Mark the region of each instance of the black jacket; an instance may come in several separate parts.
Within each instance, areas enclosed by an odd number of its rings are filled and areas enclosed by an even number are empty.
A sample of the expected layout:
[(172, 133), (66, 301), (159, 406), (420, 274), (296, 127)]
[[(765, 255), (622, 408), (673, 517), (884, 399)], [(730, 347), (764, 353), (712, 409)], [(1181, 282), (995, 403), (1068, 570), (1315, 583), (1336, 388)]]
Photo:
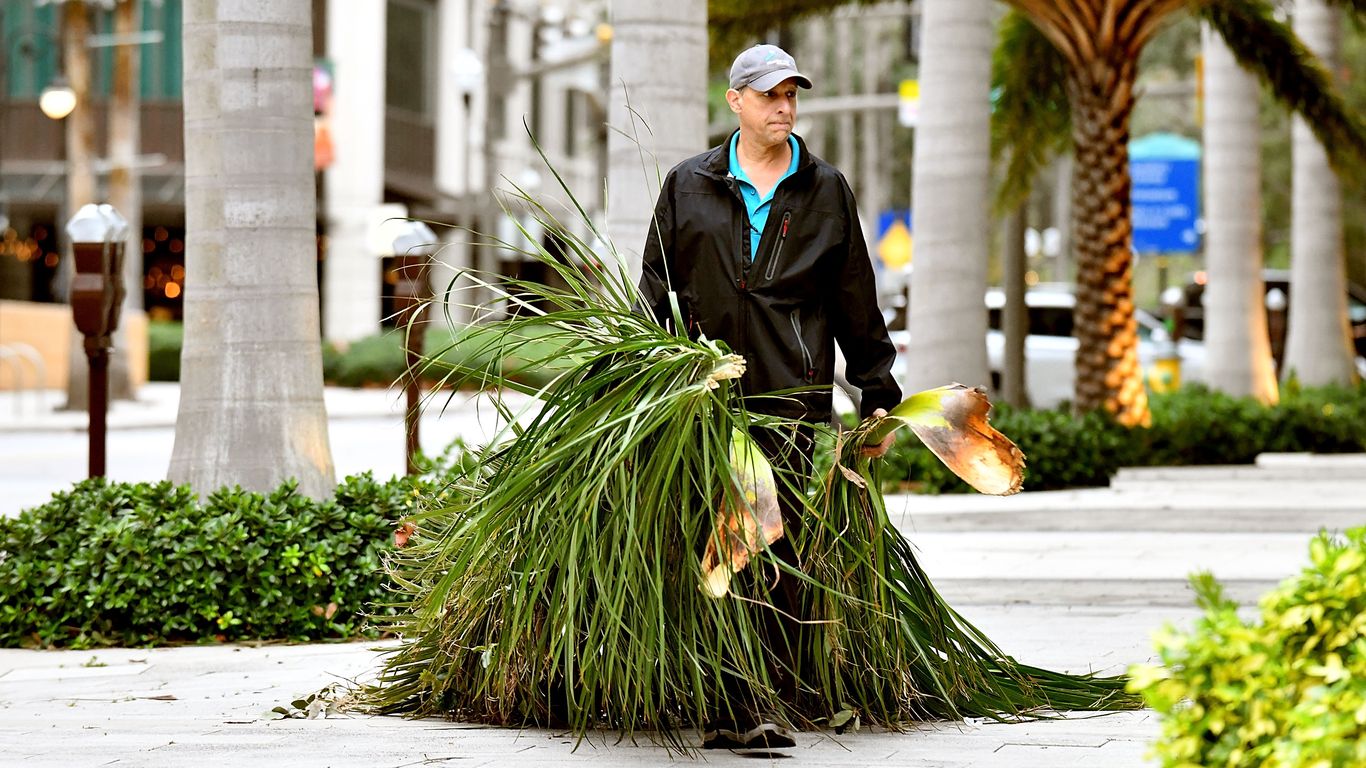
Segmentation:
[(896, 355), (877, 304), (874, 277), (850, 187), (839, 170), (811, 154), (799, 137), (799, 166), (776, 190), (755, 259), (749, 264), (748, 218), (736, 179), (729, 176), (729, 141), (674, 167), (664, 181), (645, 248), (641, 288), (645, 301), (661, 324), (673, 322), (667, 291), (675, 289), (689, 334), (721, 340), (746, 359), (748, 369), (740, 383), (746, 396), (811, 385), (823, 387), (794, 399), (760, 398), (746, 401), (751, 410), (815, 421), (830, 419), (836, 340), (845, 356), (848, 382), (862, 389), (861, 415), (898, 404), (902, 393), (890, 372)]

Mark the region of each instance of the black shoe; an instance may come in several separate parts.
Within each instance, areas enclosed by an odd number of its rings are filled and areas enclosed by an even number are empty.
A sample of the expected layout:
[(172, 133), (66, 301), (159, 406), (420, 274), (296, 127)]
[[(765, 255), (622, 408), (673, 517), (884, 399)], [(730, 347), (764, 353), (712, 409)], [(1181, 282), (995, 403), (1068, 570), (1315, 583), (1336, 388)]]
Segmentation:
[(781, 749), (792, 748), (796, 746), (796, 742), (787, 728), (772, 722), (763, 722), (743, 733), (744, 749)]
[(721, 720), (708, 724), (704, 729), (702, 745), (702, 749), (724, 749), (729, 750), (746, 748), (745, 737), (748, 732), (743, 732), (733, 720)]

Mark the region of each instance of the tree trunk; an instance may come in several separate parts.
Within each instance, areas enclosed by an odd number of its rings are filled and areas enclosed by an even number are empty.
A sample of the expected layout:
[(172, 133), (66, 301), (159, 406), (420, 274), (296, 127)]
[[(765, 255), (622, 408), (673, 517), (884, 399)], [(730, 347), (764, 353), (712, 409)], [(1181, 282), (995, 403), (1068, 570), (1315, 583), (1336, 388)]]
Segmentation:
[[(1342, 217), (1342, 196), (1338, 178), (1328, 163), (1323, 149), (1301, 117), (1294, 116), (1292, 132), (1293, 172), (1291, 274), (1288, 332), (1282, 375), (1296, 377), (1302, 385), (1348, 384), (1356, 378), (1346, 300), (1346, 277)], [(1340, 12), (1318, 0), (1296, 0), (1293, 23), (1299, 37), (1322, 59), (1331, 73), (1335, 69), (1340, 45)]]
[(609, 234), (633, 285), (641, 275), (641, 256), (662, 179), (675, 164), (706, 149), (706, 78), (707, 58), (706, 3), (702, 0), (656, 3), (645, 0), (612, 0), (611, 78), (607, 220)]
[(1076, 256), (1077, 284), (1074, 331), (1078, 339), (1074, 407), (1078, 414), (1103, 409), (1124, 426), (1149, 425), (1151, 420), (1138, 353), (1138, 340), (1132, 293), (1132, 233), (1128, 157), (1129, 119), (1134, 103), (1133, 90), (1138, 56), (1126, 57), (1118, 52), (1110, 59), (1096, 57), (1084, 68), (1073, 69), (1068, 83), (1076, 160), (1072, 186), (1073, 242)]
[[(81, 0), (71, 0), (64, 5), (62, 15), (62, 50), (64, 75), (75, 96), (76, 106), (64, 120), (66, 171), (64, 208), (57, 223), (60, 241), (66, 243), (65, 224), (84, 205), (97, 202), (96, 178), (93, 171), (95, 128), (91, 97), (91, 71), (90, 50), (85, 43), (92, 31), (89, 7)], [(74, 327), (74, 320), (69, 332), (71, 339), (66, 410), (86, 410), (89, 406), (89, 365), (84, 349), (84, 336)], [(74, 261), (67, 258), (63, 269), (68, 287), (74, 271)], [(64, 298), (70, 302), (69, 287)]]
[[(879, 110), (866, 110), (859, 115), (861, 146), (858, 198), (863, 221), (865, 241), (871, 244), (876, 241), (879, 213), (886, 205), (885, 187), (882, 183), (882, 170), (887, 166), (883, 140), (884, 113)], [(862, 39), (861, 92), (869, 97), (878, 93), (879, 78), (885, 68), (880, 28), (887, 23), (885, 18), (875, 17), (860, 22), (860, 35)]]
[[(806, 22), (802, 50), (798, 57), (801, 61), (801, 69), (820, 88), (825, 89), (830, 81), (828, 65), (830, 37), (828, 33), (831, 17), (827, 12)], [(823, 158), (829, 157), (829, 121), (823, 116), (802, 116), (800, 107), (798, 111), (800, 132), (811, 153)]]
[[(832, 16), (835, 34), (835, 85), (838, 96), (845, 97), (853, 94), (854, 45), (852, 9), (844, 8), (839, 10)], [(855, 115), (853, 110), (841, 110), (834, 119), (835, 130), (833, 137), (836, 143), (836, 165), (847, 175), (854, 175), (856, 167), (856, 148)]]
[(1025, 274), (1027, 270), (1025, 235), (1027, 227), (1027, 204), (1021, 204), (1007, 216), (1004, 229), (1004, 246), (1002, 250), (1004, 301), (1002, 312), (1002, 326), (1004, 346), (1000, 396), (1003, 401), (1017, 408), (1028, 408), (1026, 342), (1028, 331), (1028, 317)]
[(1207, 27), (1202, 30), (1205, 87), (1204, 154), (1205, 219), (1207, 226), (1205, 251), (1209, 281), (1204, 294), (1206, 371), (1210, 388), (1236, 396), (1251, 396), (1268, 405), (1279, 399), (1269, 337), (1262, 276), (1262, 266), (1260, 104), (1260, 86), (1251, 74), (1242, 70), (1219, 35)]
[(311, 77), (312, 60), (311, 9), (308, 3), (262, 3), (251, 0), (204, 0), (184, 5), (184, 61), (187, 263), (181, 396), (169, 476), (174, 482), (191, 484), (200, 495), (234, 483), (253, 491), (269, 491), (288, 478), (297, 478), (300, 492), (319, 499), (333, 493), (335, 483), (323, 397), (316, 260)]
[(990, 225), (989, 196), (989, 101), (991, 52), (993, 44), (992, 5), (986, 0), (925, 0), (922, 13), (921, 109), (914, 150), (913, 194), (915, 245), (909, 314), (910, 343), (906, 391), (914, 392), (954, 382), (975, 386), (989, 386), (985, 341), (986, 317), (984, 306)]
[[(110, 399), (131, 399), (135, 396), (132, 366), (128, 356), (128, 328), (130, 316), (143, 308), (142, 200), (139, 174), (136, 164), (139, 151), (140, 123), (138, 91), (139, 78), (140, 46), (131, 42), (114, 47), (113, 84), (108, 117), (110, 169), (109, 176), (109, 201), (128, 223), (123, 274), (126, 295), (122, 308), (122, 320), (115, 334), (109, 369)], [(121, 0), (114, 9), (114, 33), (123, 36), (132, 36), (140, 30), (140, 0)]]

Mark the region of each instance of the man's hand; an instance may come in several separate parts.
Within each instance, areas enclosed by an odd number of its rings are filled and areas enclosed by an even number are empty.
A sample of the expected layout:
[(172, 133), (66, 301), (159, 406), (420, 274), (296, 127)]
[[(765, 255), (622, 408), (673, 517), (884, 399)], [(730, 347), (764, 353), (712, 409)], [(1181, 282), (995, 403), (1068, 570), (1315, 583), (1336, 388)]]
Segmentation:
[[(894, 441), (895, 433), (891, 432), (879, 445), (870, 446), (864, 445), (860, 450), (863, 456), (871, 458), (880, 458), (888, 451)], [(887, 416), (887, 410), (880, 408), (875, 410), (870, 418), (881, 418)]]

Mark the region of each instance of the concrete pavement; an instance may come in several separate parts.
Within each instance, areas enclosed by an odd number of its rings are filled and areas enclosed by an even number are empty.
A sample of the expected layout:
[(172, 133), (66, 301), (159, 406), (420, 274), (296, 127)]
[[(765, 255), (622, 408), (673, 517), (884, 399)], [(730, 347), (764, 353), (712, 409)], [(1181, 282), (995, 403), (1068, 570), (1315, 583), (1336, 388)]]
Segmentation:
[[(1152, 657), (1150, 633), (1168, 621), (1183, 625), (1195, 617), (1185, 575), (1202, 568), (1229, 582), (1231, 594), (1250, 606), (1260, 592), (1293, 573), (1307, 560), (1307, 542), (1315, 530), (1366, 524), (1366, 457), (1263, 456), (1255, 467), (1124, 470), (1111, 488), (1022, 494), (1004, 499), (983, 496), (893, 497), (888, 506), (942, 593), (1005, 650), (1025, 662), (1067, 670), (1116, 672)], [(187, 765), (284, 766), (544, 766), (592, 761), (607, 766), (684, 762), (644, 736), (618, 743), (616, 734), (596, 734), (576, 749), (572, 738), (561, 732), (491, 728), (439, 721), (356, 716), (309, 720), (271, 720), (263, 713), (339, 680), (364, 680), (378, 668), (378, 652), (366, 643), (60, 651), (0, 650), (0, 766), (183, 766)], [(921, 724), (904, 733), (801, 733), (789, 759), (817, 766), (1080, 766), (1114, 768), (1148, 765), (1144, 756), (1159, 727), (1150, 712), (1003, 725), (977, 722)], [(80, 415), (9, 417), (16, 405), (0, 396), (0, 514), (11, 514), (81, 477), (85, 453)], [(339, 476), (369, 468), (384, 476), (402, 469), (402, 427), (394, 398), (379, 391), (328, 390), (332, 445)], [(111, 418), (111, 477), (130, 480), (161, 478), (169, 460), (174, 387), (145, 392), (142, 410)], [(456, 435), (476, 440), (493, 426), (491, 410), (462, 399), (443, 418), (424, 421), (424, 446), (435, 451)], [(753, 758), (707, 753), (706, 763), (751, 765)]]

